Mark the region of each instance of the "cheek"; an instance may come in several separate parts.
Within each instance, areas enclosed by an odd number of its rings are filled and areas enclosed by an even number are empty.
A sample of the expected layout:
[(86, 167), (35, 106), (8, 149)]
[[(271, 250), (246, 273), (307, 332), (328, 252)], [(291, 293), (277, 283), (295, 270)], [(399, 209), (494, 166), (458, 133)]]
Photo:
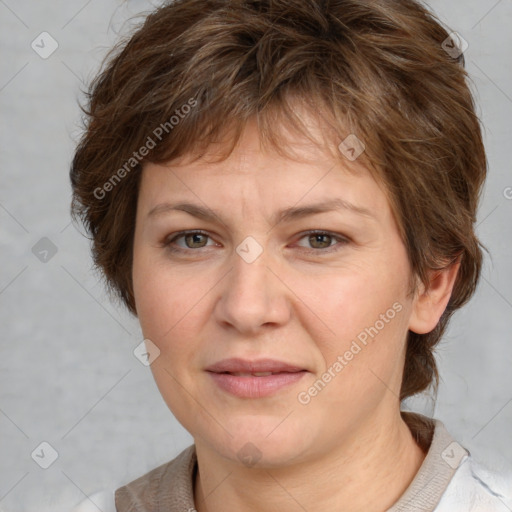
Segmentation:
[(133, 268), (133, 282), (134, 296), (139, 320), (144, 336), (159, 345), (161, 339), (173, 326), (177, 321), (182, 309), (184, 309), (185, 303), (183, 295), (186, 290), (182, 285), (177, 285), (176, 280), (171, 278), (165, 273), (160, 265), (145, 255), (143, 251), (138, 254), (135, 250)]
[(208, 290), (214, 292), (215, 280), (210, 272), (209, 276), (201, 276), (196, 272), (183, 271), (150, 259), (134, 258), (133, 281), (135, 301), (138, 313), (138, 317), (144, 337), (150, 339), (160, 350), (161, 354), (165, 356), (166, 362), (174, 367), (180, 366), (179, 362), (193, 356), (204, 323), (211, 316), (205, 314), (205, 307), (208, 307)]
[(135, 300), (138, 313), (138, 317), (144, 337), (151, 340), (161, 352), (150, 367), (156, 384), (166, 404), (181, 424), (187, 429), (193, 429), (189, 411), (194, 409), (195, 404), (188, 394), (194, 389), (194, 380), (195, 374), (192, 370), (194, 357), (197, 353), (197, 343), (201, 322), (199, 311), (202, 304), (200, 300), (206, 288), (191, 285), (191, 279), (163, 268), (153, 261), (134, 258), (133, 280)]
[[(335, 375), (333, 382), (323, 394), (323, 401), (335, 403), (342, 402), (349, 406), (355, 402), (364, 403), (371, 408), (382, 396), (388, 388), (395, 389), (399, 384), (404, 346), (406, 338), (410, 304), (407, 298), (407, 265), (402, 266), (398, 257), (393, 268), (385, 261), (338, 271), (328, 276), (302, 281), (303, 289), (296, 283), (298, 289), (312, 300), (307, 304), (320, 319), (309, 313), (310, 322), (306, 328), (309, 332), (322, 356), (325, 371)], [(326, 379), (331, 378), (324, 374)]]
[[(387, 276), (375, 265), (371, 270), (344, 269), (338, 273), (334, 272), (329, 276), (313, 279), (304, 279), (296, 284), (297, 295), (307, 297), (307, 305), (316, 315), (311, 319), (324, 326), (322, 338), (326, 341), (325, 349), (334, 350), (343, 349), (346, 342), (356, 338), (361, 334), (362, 339), (369, 328), (376, 325), (382, 336), (386, 332), (396, 331), (402, 329), (402, 323), (395, 321), (403, 314), (396, 309), (405, 310), (404, 279), (395, 275), (393, 280), (389, 278), (390, 272)], [(394, 303), (400, 304), (393, 308)], [(380, 315), (384, 315), (383, 321)]]
[(407, 332), (405, 318), (407, 314), (407, 306), (397, 299), (396, 294), (365, 294), (365, 288), (353, 287), (351, 291), (360, 291), (360, 295), (340, 294), (333, 297), (328, 323), (337, 334), (319, 337), (314, 341), (322, 357), (324, 366), (322, 373), (315, 378), (327, 383), (325, 389), (321, 383), (315, 384), (322, 390), (315, 406), (320, 411), (326, 409), (352, 410), (357, 407), (357, 415), (370, 414), (386, 396), (398, 395), (403, 367), (404, 344)]

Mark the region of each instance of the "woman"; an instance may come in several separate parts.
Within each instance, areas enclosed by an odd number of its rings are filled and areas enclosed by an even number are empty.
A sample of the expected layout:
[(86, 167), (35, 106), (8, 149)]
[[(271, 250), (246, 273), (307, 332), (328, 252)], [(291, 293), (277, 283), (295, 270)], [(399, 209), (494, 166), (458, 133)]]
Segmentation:
[(87, 127), (72, 163), (73, 215), (82, 219), (92, 236), (94, 260), (109, 286), (139, 320), (145, 339), (144, 354), (168, 408), (193, 437), (195, 443), (171, 461), (115, 491), (115, 506), (118, 511), (336, 510), (343, 511), (498, 511), (512, 508), (511, 479), (481, 467), (438, 420), (400, 410), (403, 399), (438, 385), (434, 351), (451, 317), (475, 293), (483, 255), (473, 227), (487, 165), (480, 127), (466, 79), (461, 41), (446, 31), (436, 17), (415, 1), (223, 0), (179, 0), (157, 9), (114, 56), (91, 86)]

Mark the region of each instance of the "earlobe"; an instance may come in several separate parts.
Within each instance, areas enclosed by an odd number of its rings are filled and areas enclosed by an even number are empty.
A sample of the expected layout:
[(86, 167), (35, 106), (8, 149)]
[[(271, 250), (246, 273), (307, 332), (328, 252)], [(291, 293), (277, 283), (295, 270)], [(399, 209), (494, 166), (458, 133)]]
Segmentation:
[(428, 289), (421, 283), (415, 296), (408, 329), (418, 334), (425, 334), (430, 332), (435, 328), (447, 306), (452, 293), (460, 265), (460, 258), (457, 261), (444, 269), (440, 270), (433, 270), (429, 271), (429, 284)]

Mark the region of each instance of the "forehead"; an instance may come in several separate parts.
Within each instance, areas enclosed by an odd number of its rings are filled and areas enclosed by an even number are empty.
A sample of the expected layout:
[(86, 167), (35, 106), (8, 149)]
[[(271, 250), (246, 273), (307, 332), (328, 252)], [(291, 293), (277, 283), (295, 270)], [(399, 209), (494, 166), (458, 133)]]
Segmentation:
[(266, 210), (268, 218), (277, 216), (277, 210), (284, 214), (283, 210), (292, 206), (303, 207), (321, 202), (339, 202), (349, 206), (346, 210), (371, 212), (375, 215), (386, 215), (389, 209), (388, 201), (384, 189), (361, 162), (348, 160), (338, 149), (327, 145), (330, 139), (321, 131), (325, 128), (320, 121), (307, 112), (302, 112), (303, 119), (314, 142), (283, 125), (282, 129), (287, 145), (285, 150), (286, 156), (263, 144), (257, 119), (249, 120), (245, 126), (237, 145), (225, 159), (230, 140), (225, 139), (211, 144), (205, 154), (199, 159), (195, 153), (187, 154), (164, 164), (145, 163), (144, 167), (139, 200), (146, 215), (161, 205), (160, 211), (169, 210), (164, 203), (192, 203), (199, 207), (228, 211), (238, 205), (246, 214)]

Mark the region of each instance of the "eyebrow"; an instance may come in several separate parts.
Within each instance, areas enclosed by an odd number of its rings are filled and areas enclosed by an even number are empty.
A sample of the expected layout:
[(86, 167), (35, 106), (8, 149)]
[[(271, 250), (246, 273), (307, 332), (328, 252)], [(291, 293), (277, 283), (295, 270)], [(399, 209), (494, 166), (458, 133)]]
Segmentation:
[[(376, 220), (376, 216), (368, 209), (354, 204), (340, 198), (336, 198), (322, 202), (299, 207), (292, 207), (286, 208), (275, 213), (271, 219), (271, 224), (275, 224), (300, 219), (311, 215), (340, 210), (347, 210), (357, 214), (363, 216)], [(176, 211), (182, 211), (201, 219), (212, 222), (223, 218), (220, 212), (194, 204), (185, 202), (177, 203), (169, 203), (167, 202), (158, 204), (149, 211), (147, 218)]]

